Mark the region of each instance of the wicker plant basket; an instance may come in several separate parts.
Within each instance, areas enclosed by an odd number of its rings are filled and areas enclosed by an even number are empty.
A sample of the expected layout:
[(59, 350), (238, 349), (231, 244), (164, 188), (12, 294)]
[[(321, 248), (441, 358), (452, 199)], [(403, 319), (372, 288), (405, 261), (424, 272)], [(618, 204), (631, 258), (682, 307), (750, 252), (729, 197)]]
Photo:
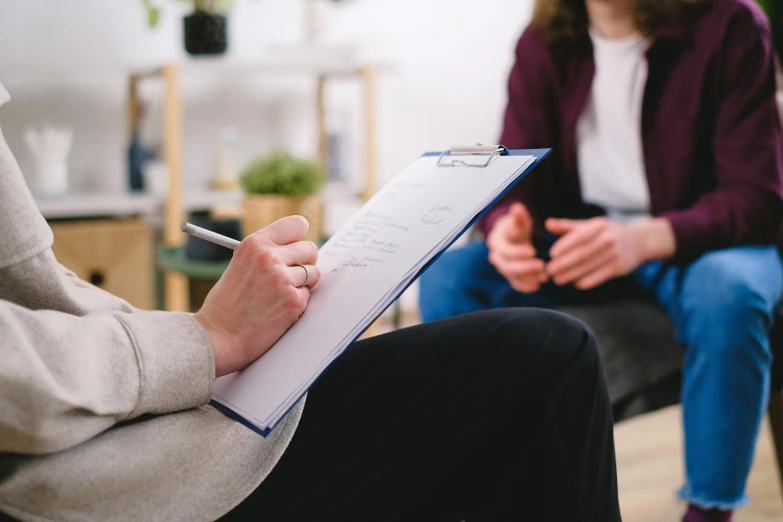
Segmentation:
[(267, 226), (280, 218), (292, 215), (300, 215), (306, 218), (310, 225), (309, 230), (305, 239), (318, 243), (322, 236), (323, 224), (323, 216), (322, 203), (319, 196), (310, 196), (298, 198), (278, 195), (247, 194), (244, 201), (243, 218), (243, 229), (246, 236)]

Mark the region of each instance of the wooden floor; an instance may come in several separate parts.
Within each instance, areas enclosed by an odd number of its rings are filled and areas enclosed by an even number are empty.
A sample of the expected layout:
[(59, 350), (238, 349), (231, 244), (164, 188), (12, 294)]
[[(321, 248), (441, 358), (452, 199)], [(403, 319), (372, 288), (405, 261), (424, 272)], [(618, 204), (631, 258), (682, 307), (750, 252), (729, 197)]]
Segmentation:
[[(644, 416), (619, 424), (615, 431), (618, 466), (619, 492), (624, 522), (680, 522), (684, 507), (675, 498), (674, 492), (682, 482), (682, 436), (680, 420), (681, 411), (679, 407), (673, 407), (665, 410)], [(783, 505), (769, 428), (765, 422), (758, 445), (755, 461), (749, 483), (750, 505), (736, 514), (734, 522), (783, 522)]]

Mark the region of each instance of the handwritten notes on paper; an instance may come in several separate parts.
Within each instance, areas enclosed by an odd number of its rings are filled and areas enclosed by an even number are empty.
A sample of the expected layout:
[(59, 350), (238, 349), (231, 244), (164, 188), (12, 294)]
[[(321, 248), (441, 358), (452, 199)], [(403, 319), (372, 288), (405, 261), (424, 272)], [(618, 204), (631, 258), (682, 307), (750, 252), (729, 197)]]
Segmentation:
[[(321, 252), (321, 259), (337, 260), (329, 271), (335, 272), (345, 268), (360, 269), (377, 264), (382, 264), (395, 255), (406, 245), (406, 236), (419, 232), (422, 227), (438, 227), (444, 224), (446, 215), (456, 212), (457, 206), (453, 203), (439, 201), (435, 204), (427, 207), (419, 215), (418, 219), (413, 219), (414, 213), (386, 213), (370, 208), (365, 208), (347, 225), (334, 238)], [(400, 180), (391, 184), (379, 194), (380, 207), (391, 202), (398, 209), (405, 206), (406, 198), (411, 198), (411, 191), (418, 192), (426, 190), (428, 184), (423, 181), (410, 181)]]
[(400, 242), (378, 239), (378, 235), (385, 230), (390, 230), (402, 235), (409, 233), (412, 227), (402, 224), (391, 216), (379, 214), (369, 211), (360, 214), (354, 221), (335, 238), (329, 248), (321, 252), (322, 257), (340, 259), (332, 271), (336, 271), (343, 268), (366, 268), (371, 264), (386, 263), (385, 257), (395, 255), (401, 247)]
[(411, 283), (426, 264), (463, 232), (476, 215), (495, 199), (535, 160), (531, 157), (498, 157), (484, 170), (436, 167), (437, 157), (422, 157), (388, 184), (321, 249), (318, 264), (322, 274), (320, 282), (312, 291), (307, 311), (266, 354), (242, 372), (223, 377), (216, 381), (214, 398), (263, 430), (275, 425), (328, 366)]
[(429, 226), (436, 226), (443, 223), (443, 214), (454, 212), (457, 208), (453, 206), (444, 205), (439, 202), (439, 203), (428, 210), (426, 212), (420, 219), (420, 223)]

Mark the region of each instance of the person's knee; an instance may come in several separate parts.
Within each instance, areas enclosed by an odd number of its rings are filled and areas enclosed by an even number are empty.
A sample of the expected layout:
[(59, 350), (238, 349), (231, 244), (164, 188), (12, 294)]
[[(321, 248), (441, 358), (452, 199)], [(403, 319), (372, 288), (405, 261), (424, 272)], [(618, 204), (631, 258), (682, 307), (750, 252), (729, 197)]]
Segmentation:
[[(779, 267), (769, 265), (763, 250), (735, 249), (710, 253), (702, 257), (687, 269), (683, 283), (679, 318), (680, 328), (690, 349), (700, 344), (709, 345), (710, 352), (716, 355), (729, 355), (736, 351), (746, 351), (748, 343), (743, 341), (756, 334), (755, 330), (766, 332), (770, 324), (780, 286), (770, 272), (781, 272)], [(707, 339), (710, 343), (700, 343), (696, 341)], [(768, 285), (775, 285), (779, 288), (773, 289)], [(763, 276), (765, 270), (769, 278)]]
[(421, 276), (419, 280), (423, 293), (430, 290), (435, 291), (444, 285), (449, 284), (451, 279), (450, 274), (459, 269), (459, 251), (447, 251), (431, 265), (426, 270)]
[(420, 278), (420, 293), (422, 301), (425, 305), (427, 299), (444, 295), (448, 292), (467, 288), (468, 284), (475, 279), (481, 262), (486, 262), (486, 256), (482, 255), (483, 244), (473, 244), (466, 247), (447, 251), (443, 254), (429, 267), (423, 273)]
[(689, 312), (709, 315), (711, 318), (728, 320), (732, 317), (746, 317), (750, 314), (770, 313), (775, 305), (774, 295), (780, 293), (779, 282), (775, 291), (769, 286), (775, 284), (773, 272), (781, 272), (778, 266), (767, 266), (765, 256), (743, 249), (711, 252), (695, 262), (687, 269), (683, 283), (682, 294), (683, 308)]
[(493, 315), (496, 326), (495, 337), (504, 341), (497, 344), (503, 349), (521, 354), (537, 351), (545, 355), (546, 359), (562, 361), (570, 360), (578, 357), (598, 362), (599, 356), (596, 338), (589, 327), (579, 320), (565, 314), (550, 310), (530, 308), (508, 308), (484, 312)]

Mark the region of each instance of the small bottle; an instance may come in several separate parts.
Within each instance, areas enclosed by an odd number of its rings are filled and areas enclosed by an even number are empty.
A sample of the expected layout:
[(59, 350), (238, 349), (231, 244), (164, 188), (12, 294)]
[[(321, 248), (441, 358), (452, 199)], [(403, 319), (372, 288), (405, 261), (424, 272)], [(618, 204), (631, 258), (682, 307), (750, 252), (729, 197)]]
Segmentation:
[(141, 143), (140, 132), (140, 126), (144, 110), (140, 103), (134, 116), (131, 137), (131, 141), (128, 150), (128, 165), (129, 187), (132, 192), (144, 192), (144, 166), (150, 155)]
[(131, 191), (136, 192), (144, 192), (144, 166), (148, 157), (147, 152), (141, 144), (138, 129), (133, 130), (131, 143), (128, 150), (129, 174), (129, 186)]

